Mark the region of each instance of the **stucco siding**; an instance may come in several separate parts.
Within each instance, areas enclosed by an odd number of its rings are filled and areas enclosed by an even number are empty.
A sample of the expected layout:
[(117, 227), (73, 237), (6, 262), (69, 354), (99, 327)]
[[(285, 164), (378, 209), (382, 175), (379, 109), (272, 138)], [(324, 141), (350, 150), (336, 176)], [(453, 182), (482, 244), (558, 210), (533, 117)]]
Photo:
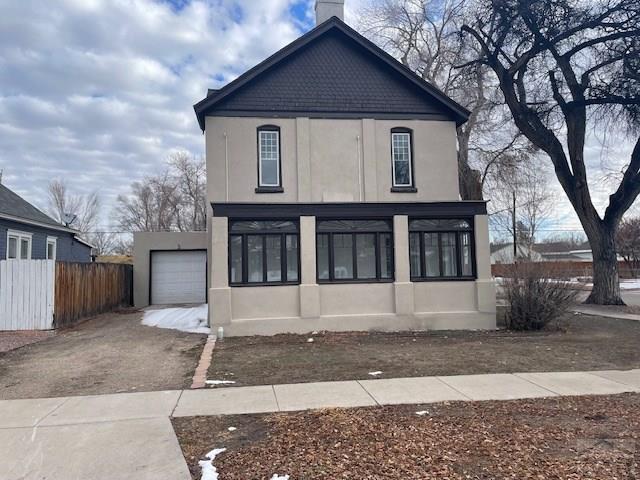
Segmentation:
[(48, 237), (56, 238), (56, 261), (87, 263), (91, 261), (91, 248), (76, 240), (74, 235), (67, 232), (49, 229), (22, 223), (0, 219), (0, 259), (7, 259), (7, 235), (9, 230), (32, 234), (32, 246), (31, 259), (46, 259), (46, 246)]
[(434, 312), (452, 312), (477, 311), (476, 300), (476, 284), (472, 281), (452, 281), (448, 282), (414, 282), (415, 313)]
[(394, 287), (393, 283), (370, 283), (366, 284), (346, 284), (324, 285), (320, 285), (321, 305), (321, 315), (363, 315), (374, 314), (395, 313), (394, 298)]
[[(459, 197), (457, 172), (455, 122), (450, 121), (414, 120), (339, 119), (215, 117), (206, 117), (206, 145), (208, 180), (207, 196), (210, 202), (354, 202), (408, 202), (458, 201)], [(257, 193), (257, 128), (265, 124), (280, 126), (282, 193)], [(391, 129), (395, 127), (410, 128), (413, 132), (413, 162), (416, 193), (391, 193)]]
[(271, 286), (269, 287), (240, 287), (231, 289), (231, 300), (234, 317), (246, 319), (289, 318), (299, 317), (300, 311), (299, 291), (297, 286)]

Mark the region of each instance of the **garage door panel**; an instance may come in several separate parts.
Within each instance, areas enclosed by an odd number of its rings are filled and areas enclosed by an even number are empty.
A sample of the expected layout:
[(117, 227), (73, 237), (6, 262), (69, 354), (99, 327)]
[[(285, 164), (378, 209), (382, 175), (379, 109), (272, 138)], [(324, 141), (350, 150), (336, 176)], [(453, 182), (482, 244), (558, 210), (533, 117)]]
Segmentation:
[(172, 251), (170, 252), (153, 252), (151, 259), (151, 304), (157, 304), (206, 303), (206, 251)]

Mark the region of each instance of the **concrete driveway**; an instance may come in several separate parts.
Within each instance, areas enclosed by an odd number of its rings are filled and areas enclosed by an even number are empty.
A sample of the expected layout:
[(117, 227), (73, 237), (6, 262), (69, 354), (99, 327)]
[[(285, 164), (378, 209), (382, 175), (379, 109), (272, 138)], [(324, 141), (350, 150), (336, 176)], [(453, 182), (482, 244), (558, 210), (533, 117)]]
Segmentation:
[(190, 475), (169, 419), (180, 395), (179, 391), (10, 401), (0, 402), (0, 479), (7, 480), (190, 480)]

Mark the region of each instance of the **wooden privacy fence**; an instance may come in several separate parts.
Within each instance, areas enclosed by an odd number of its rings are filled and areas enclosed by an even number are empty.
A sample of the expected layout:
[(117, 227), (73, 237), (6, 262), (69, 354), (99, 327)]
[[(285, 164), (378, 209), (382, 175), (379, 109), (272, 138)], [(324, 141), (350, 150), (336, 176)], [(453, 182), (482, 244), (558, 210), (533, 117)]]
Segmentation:
[(121, 306), (129, 306), (131, 302), (132, 280), (132, 265), (88, 263), (65, 263), (61, 262), (56, 264), (55, 285), (54, 320), (54, 327), (57, 328), (71, 324), (79, 319), (110, 311)]
[(110, 311), (118, 307), (131, 305), (132, 295), (132, 265), (84, 263), (67, 263), (42, 260), (0, 260), (0, 330), (45, 330), (67, 326), (80, 319)]
[(0, 330), (47, 330), (53, 328), (54, 282), (55, 265), (54, 261), (42, 260), (32, 260), (28, 261), (16, 260), (5, 260), (0, 262)]

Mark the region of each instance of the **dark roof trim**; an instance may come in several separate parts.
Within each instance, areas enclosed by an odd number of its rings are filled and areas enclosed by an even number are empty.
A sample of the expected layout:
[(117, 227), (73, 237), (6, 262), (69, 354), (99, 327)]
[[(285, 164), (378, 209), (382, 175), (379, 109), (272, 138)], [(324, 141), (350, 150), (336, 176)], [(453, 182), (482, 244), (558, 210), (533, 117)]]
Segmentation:
[(470, 113), (468, 110), (447, 96), (437, 88), (421, 78), (371, 41), (367, 39), (335, 16), (326, 21), (297, 39), (243, 74), (213, 94), (209, 95), (204, 99), (194, 105), (200, 128), (205, 131), (205, 123), (204, 119), (209, 109), (274, 65), (330, 30), (336, 28), (366, 49), (424, 91), (443, 104), (446, 108), (452, 112), (458, 126), (466, 121)]
[(214, 116), (253, 117), (290, 118), (302, 117), (328, 119), (360, 119), (365, 118), (395, 120), (428, 120), (451, 121), (450, 117), (440, 114), (393, 113), (385, 112), (360, 112), (356, 113), (340, 112), (322, 112), (301, 110), (299, 111), (281, 111), (259, 110), (248, 110), (244, 111), (236, 110), (216, 110), (207, 115)]
[(486, 201), (459, 201), (457, 202), (420, 202), (402, 203), (398, 202), (368, 203), (273, 203), (266, 204), (252, 203), (212, 203), (213, 217), (226, 217), (251, 219), (270, 218), (295, 218), (301, 216), (314, 216), (324, 218), (370, 218), (389, 217), (395, 215), (406, 215), (416, 217), (470, 217), (476, 215), (486, 215)]

